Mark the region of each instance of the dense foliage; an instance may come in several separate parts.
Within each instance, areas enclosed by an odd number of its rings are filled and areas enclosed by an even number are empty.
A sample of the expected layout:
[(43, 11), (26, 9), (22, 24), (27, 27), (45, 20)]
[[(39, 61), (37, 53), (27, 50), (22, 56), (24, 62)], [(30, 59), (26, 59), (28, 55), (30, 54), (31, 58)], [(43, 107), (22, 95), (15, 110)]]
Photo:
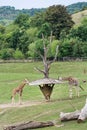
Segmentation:
[(53, 32), (53, 33), (56, 37), (57, 38), (59, 39), (60, 37), (60, 33), (63, 31), (67, 32), (65, 33), (67, 34), (72, 26), (73, 26), (74, 22), (72, 21), (71, 17), (68, 13), (65, 7), (60, 5), (55, 6), (54, 4), (53, 6), (49, 7), (46, 11), (45, 19), (50, 25), (50, 27)]
[[(54, 5), (49, 7), (43, 12), (36, 13), (34, 16), (30, 16), (27, 14), (22, 13), (18, 15), (14, 21), (10, 24), (7, 26), (0, 25), (0, 58), (3, 59), (22, 59), (24, 58), (41, 59), (40, 54), (43, 54), (43, 41), (49, 49), (48, 52), (48, 58), (51, 59), (53, 58), (55, 54), (56, 46), (59, 45), (59, 52), (57, 57), (60, 59), (63, 59), (63, 57), (87, 57), (87, 20), (86, 16), (85, 18), (79, 26), (74, 26), (73, 27), (74, 23), (72, 20), (71, 16), (67, 11), (66, 7), (61, 5)], [(42, 33), (44, 37), (44, 42), (42, 39)], [(51, 40), (50, 38), (51, 36)]]
[(63, 56), (77, 57), (81, 58), (79, 57), (87, 57), (87, 18), (85, 18), (82, 22), (82, 24), (81, 25), (77, 27), (73, 27), (70, 32), (68, 36), (67, 35), (67, 39), (66, 37), (63, 42), (61, 42), (60, 48), (60, 52), (63, 58)]

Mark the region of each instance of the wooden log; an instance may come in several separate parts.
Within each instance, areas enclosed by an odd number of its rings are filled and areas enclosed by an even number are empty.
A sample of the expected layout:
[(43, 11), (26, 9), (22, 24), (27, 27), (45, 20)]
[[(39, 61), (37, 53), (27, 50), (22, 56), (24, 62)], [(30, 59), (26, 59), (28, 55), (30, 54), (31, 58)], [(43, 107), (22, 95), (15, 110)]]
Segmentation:
[(63, 121), (64, 121), (77, 120), (81, 112), (80, 110), (77, 110), (73, 112), (65, 113), (61, 112), (60, 115), (60, 120)]
[(81, 112), (78, 118), (77, 122), (79, 123), (84, 122), (87, 118), (87, 100), (86, 98), (86, 102), (84, 106), (81, 110)]
[(61, 112), (60, 115), (60, 120), (63, 121), (77, 120), (78, 123), (84, 122), (87, 118), (87, 100), (86, 98), (86, 102), (84, 106), (81, 110), (78, 110), (74, 112), (69, 113), (65, 113)]
[(27, 122), (19, 124), (8, 126), (3, 129), (6, 130), (25, 130), (30, 129), (41, 128), (45, 127), (54, 126), (54, 123), (50, 121), (46, 122), (40, 122), (34, 121), (31, 121)]

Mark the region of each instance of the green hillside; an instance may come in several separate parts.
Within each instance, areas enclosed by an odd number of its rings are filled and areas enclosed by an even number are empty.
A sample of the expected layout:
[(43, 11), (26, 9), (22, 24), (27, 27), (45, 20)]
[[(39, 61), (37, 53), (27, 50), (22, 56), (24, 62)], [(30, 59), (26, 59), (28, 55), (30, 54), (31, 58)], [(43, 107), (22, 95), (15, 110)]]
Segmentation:
[(15, 9), (15, 7), (7, 6), (1, 6), (0, 9), (0, 23), (4, 25), (7, 25), (14, 20), (15, 20), (16, 17), (20, 14), (29, 14), (27, 15), (32, 16), (37, 13), (45, 10), (44, 8), (39, 9), (38, 7), (38, 9), (34, 8), (30, 9), (24, 9), (18, 10), (20, 9)]
[(87, 10), (83, 10), (85, 11), (81, 11), (72, 15), (72, 18), (75, 23), (75, 25), (79, 25), (84, 18), (87, 18)]
[(74, 13), (78, 12), (87, 8), (87, 2), (78, 2), (67, 6), (67, 10), (70, 14), (74, 14)]
[[(29, 16), (33, 16), (35, 14), (39, 12), (45, 11), (47, 9), (45, 8), (39, 8), (25, 9), (20, 9), (22, 10), (18, 9), (15, 9), (15, 7), (7, 6), (0, 6), (0, 24), (5, 25), (7, 25), (11, 23), (14, 19), (16, 19), (17, 16), (22, 13), (24, 14), (28, 14)], [(85, 10), (87, 7), (87, 2), (80, 2), (76, 3), (66, 6), (67, 10), (70, 14), (73, 14), (82, 10)]]

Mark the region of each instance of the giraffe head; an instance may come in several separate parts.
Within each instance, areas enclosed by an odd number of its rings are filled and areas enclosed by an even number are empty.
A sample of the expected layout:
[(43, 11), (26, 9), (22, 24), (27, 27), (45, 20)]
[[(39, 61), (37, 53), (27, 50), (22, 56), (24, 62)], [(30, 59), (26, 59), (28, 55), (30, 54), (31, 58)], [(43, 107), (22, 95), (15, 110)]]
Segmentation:
[(29, 83), (28, 79), (25, 79), (24, 82), (29, 85)]

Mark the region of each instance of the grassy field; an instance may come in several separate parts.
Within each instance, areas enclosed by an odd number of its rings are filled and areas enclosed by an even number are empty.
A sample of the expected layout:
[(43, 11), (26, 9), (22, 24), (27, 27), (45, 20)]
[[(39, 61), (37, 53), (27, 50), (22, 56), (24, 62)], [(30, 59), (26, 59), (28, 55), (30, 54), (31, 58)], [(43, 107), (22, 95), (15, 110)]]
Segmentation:
[[(42, 94), (38, 86), (30, 86), (26, 85), (23, 92), (23, 102), (28, 101), (40, 101), (43, 102), (39, 105), (26, 107), (20, 108), (3, 108), (5, 109), (0, 108), (0, 112), (5, 111), (5, 113), (1, 114), (0, 115), (0, 130), (2, 130), (5, 125), (14, 124), (14, 123), (30, 121), (32, 120), (39, 121), (57, 121), (57, 124), (61, 124), (59, 116), (61, 111), (66, 112), (71, 112), (76, 110), (74, 109), (80, 109), (84, 106), (87, 93), (87, 83), (83, 84), (82, 81), (83, 80), (87, 80), (87, 73), (85, 74), (83, 73), (84, 67), (87, 71), (87, 62), (83, 62), (79, 61), (81, 62), (56, 62), (51, 65), (50, 73), (50, 77), (54, 78), (58, 78), (58, 76), (73, 76), (78, 78), (80, 82), (80, 83), (85, 90), (84, 91), (80, 91), (80, 96), (78, 99), (75, 95), (75, 91), (74, 90), (73, 96), (74, 96), (72, 100), (68, 99), (69, 100), (65, 100), (68, 98), (68, 85), (66, 84), (59, 84), (55, 85), (51, 98), (51, 101), (49, 102), (45, 102), (44, 96)], [(12, 103), (11, 102), (11, 93), (12, 89), (19, 85), (24, 78), (28, 78), (29, 81), (32, 81), (38, 79), (43, 78), (43, 75), (37, 71), (34, 70), (34, 67), (39, 67), (43, 69), (43, 64), (40, 62), (33, 62), (31, 63), (4, 63), (6, 64), (1, 63), (0, 66), (0, 104)], [(63, 122), (64, 126), (59, 128), (55, 127), (56, 126), (46, 128), (38, 129), (41, 130), (58, 130), (56, 129), (63, 130), (80, 130), (84, 129), (85, 130), (87, 125), (87, 120), (85, 123), (81, 124), (77, 124), (77, 122), (75, 121), (72, 121), (68, 122)], [(18, 101), (18, 97), (16, 95), (16, 102)]]

